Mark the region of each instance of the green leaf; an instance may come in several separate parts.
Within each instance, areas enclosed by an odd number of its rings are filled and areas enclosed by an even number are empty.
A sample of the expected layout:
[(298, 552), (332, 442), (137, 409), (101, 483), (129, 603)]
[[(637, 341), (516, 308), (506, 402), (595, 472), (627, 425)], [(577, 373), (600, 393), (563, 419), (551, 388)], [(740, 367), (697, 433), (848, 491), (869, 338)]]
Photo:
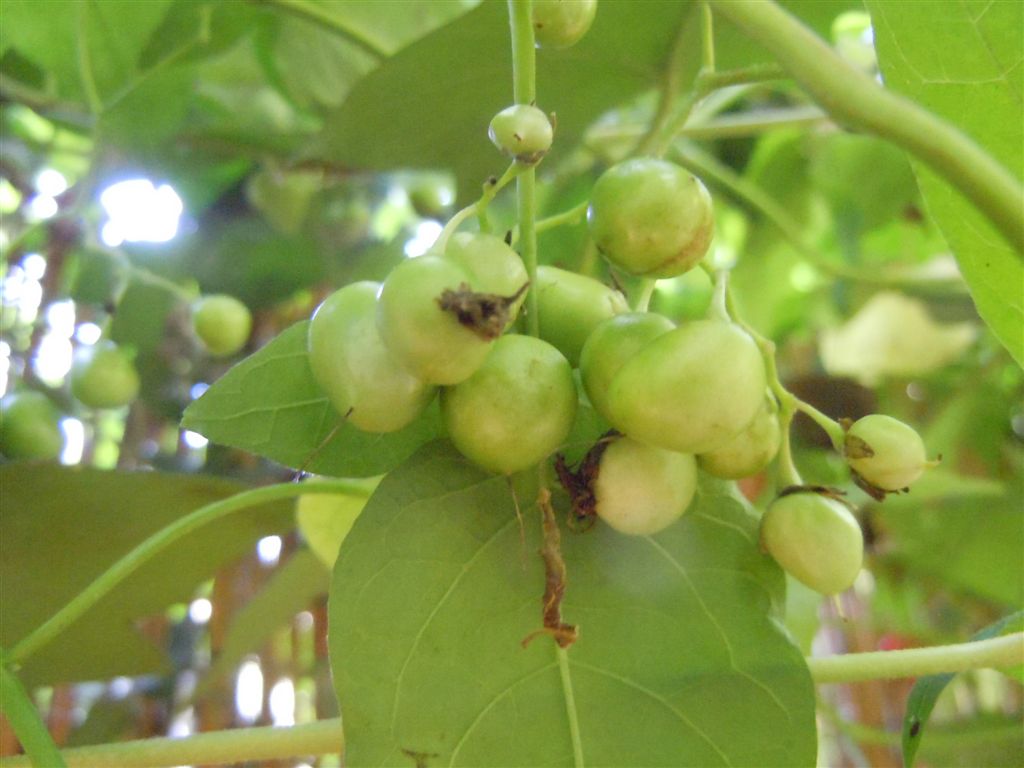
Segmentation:
[[(1024, 565), (1019, 554), (1024, 550), (1024, 510), (1020, 507), (1020, 493), (1009, 487), (1002, 492), (983, 482), (968, 482), (963, 489), (949, 488), (957, 482), (942, 472), (928, 472), (907, 497), (891, 497), (873, 510), (872, 517), (887, 538), (886, 555), (904, 563), (910, 570), (937, 576), (946, 584), (986, 598), (1005, 606), (1024, 605)], [(935, 491), (928, 490), (930, 483), (935, 483)]]
[[(3, 514), (0, 518), (0, 578), (4, 598), (0, 603), (0, 645), (8, 648), (41, 624), (129, 550), (166, 525), (201, 506), (232, 495), (245, 488), (238, 484), (209, 477), (155, 473), (121, 473), (43, 465), (17, 464), (0, 467), (0, 485), (3, 489)], [(64, 632), (27, 661), (19, 675), (29, 685), (137, 675), (159, 671), (166, 666), (163, 654), (135, 630), (134, 622), (193, 596), (196, 587), (222, 565), (251, 550), (259, 538), (291, 528), (291, 504), (278, 503), (226, 518), (187, 536), (146, 564)]]
[[(872, 16), (880, 66), (888, 87), (909, 97), (964, 130), (1016, 176), (1024, 179), (1024, 121), (1022, 115), (1024, 72), (1019, 63), (1024, 55), (1024, 3), (967, 0), (956, 4), (935, 0), (901, 3), (866, 0), (866, 5)], [(1024, 261), (969, 202), (932, 172), (917, 163), (915, 167), (924, 198), (933, 217), (954, 252), (981, 317), (1021, 366), (1024, 361)]]
[(367, 477), (384, 473), (403, 461), (425, 442), (437, 436), (440, 431), (440, 414), (435, 403), (418, 421), (393, 434), (370, 434), (343, 423), (313, 379), (308, 363), (306, 345), (308, 322), (303, 321), (292, 326), (259, 351), (237, 364), (186, 409), (181, 426), (202, 434), (213, 442), (249, 451), (289, 466), (327, 475), (350, 477)]
[[(134, 77), (143, 51), (171, 4), (170, 0), (150, 0), (139, 2), (84, 0), (41, 4), (27, 0), (5, 0), (3, 32), (0, 36), (0, 48), (12, 47), (54, 76), (58, 96), (73, 99), (84, 99), (83, 76), (92, 77), (101, 101), (105, 102)], [(86, 76), (78, 69), (83, 62), (89, 68)], [(85, 56), (78, 53), (84, 45)]]
[(400, 765), (420, 754), (432, 765), (573, 765), (567, 710), (574, 708), (586, 765), (812, 765), (815, 759), (814, 692), (800, 652), (785, 637), (775, 618), (784, 588), (781, 571), (756, 548), (756, 517), (736, 498), (721, 491), (730, 486), (704, 487), (698, 503), (679, 523), (653, 538), (627, 538), (599, 524), (586, 534), (563, 533), (562, 547), (568, 571), (563, 618), (580, 626), (579, 640), (569, 650), (563, 685), (555, 642), (539, 634), (524, 648), (521, 641), (540, 628), (545, 575), (537, 555), (539, 525), (531, 491), (518, 490), (526, 529), (523, 542), (507, 480), (480, 472), (444, 442), (431, 443), (384, 479), (345, 541), (335, 568), (330, 601), (330, 654), (334, 679), (345, 721), (347, 765)]
[[(923, 737), (924, 728), (939, 696), (955, 675), (950, 673), (923, 677), (917, 680), (908, 697), (902, 732), (902, 746), (904, 766), (911, 767)], [(988, 626), (974, 635), (972, 641), (983, 640), (1021, 631), (1024, 627), (1024, 611), (1018, 611)]]
[(317, 597), (327, 593), (331, 574), (310, 549), (302, 549), (274, 572), (266, 584), (235, 616), (224, 640), (224, 644), (197, 688), (194, 699), (202, 698), (209, 690), (216, 690), (215, 683), (235, 670), (246, 655), (259, 649), (287, 622), (299, 612), (308, 608)]

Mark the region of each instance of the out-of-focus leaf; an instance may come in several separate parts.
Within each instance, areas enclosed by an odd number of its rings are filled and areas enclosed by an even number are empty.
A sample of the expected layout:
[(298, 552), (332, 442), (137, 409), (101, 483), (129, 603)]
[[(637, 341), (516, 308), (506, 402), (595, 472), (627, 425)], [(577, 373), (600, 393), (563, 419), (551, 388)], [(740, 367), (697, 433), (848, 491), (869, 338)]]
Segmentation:
[(307, 321), (291, 326), (269, 344), (232, 368), (186, 409), (182, 424), (185, 428), (199, 432), (214, 442), (249, 451), (289, 466), (327, 475), (346, 477), (367, 477), (382, 474), (403, 461), (425, 442), (439, 436), (440, 415), (436, 404), (430, 406), (421, 418), (398, 432), (386, 434), (370, 434), (344, 423), (313, 379), (307, 356)]
[(579, 639), (562, 656), (552, 638), (540, 633), (524, 648), (521, 642), (540, 627), (545, 575), (537, 552), (539, 524), (529, 481), (517, 487), (526, 523), (524, 544), (507, 480), (478, 471), (445, 442), (426, 446), (384, 480), (349, 534), (335, 567), (330, 600), (330, 651), (334, 681), (345, 718), (347, 765), (399, 765), (417, 753), (447, 765), (573, 765), (568, 712), (577, 719), (584, 762), (595, 765), (811, 765), (815, 760), (814, 693), (802, 656), (773, 619), (783, 589), (782, 572), (756, 547), (756, 517), (721, 484), (703, 488), (694, 507), (677, 523), (655, 537), (625, 537), (600, 524), (585, 534), (562, 533), (561, 546), (568, 572), (562, 619), (579, 624)]
[(895, 292), (881, 291), (876, 294), (845, 324), (837, 328), (823, 330), (820, 339), (820, 352), (825, 369), (834, 376), (850, 376), (867, 385), (873, 385), (887, 377), (910, 377), (928, 373), (960, 358), (977, 337), (977, 328), (972, 323), (940, 324), (932, 320), (921, 301)]
[(902, 213), (919, 196), (913, 173), (904, 153), (898, 148), (875, 137), (835, 132), (820, 140), (812, 159), (810, 170), (812, 179), (816, 186), (824, 192), (832, 208), (835, 220), (847, 236), (855, 237), (886, 222)]
[(327, 593), (330, 581), (330, 572), (310, 550), (302, 549), (274, 572), (266, 584), (235, 616), (227, 633), (221, 650), (205, 674), (195, 694), (196, 699), (202, 698), (220, 679), (234, 671), (247, 654), (259, 649), (296, 614), (308, 608), (317, 597)]
[[(869, 0), (864, 4), (871, 13), (880, 66), (887, 87), (905, 95), (962, 129), (1019, 179), (1024, 179), (1024, 69), (1019, 65), (1024, 54), (1024, 3), (971, 0), (956, 4), (935, 0), (898, 3)], [(933, 172), (919, 164), (914, 165), (928, 209), (956, 255), (981, 317), (1021, 366), (1024, 360), (1024, 260), (968, 201)]]
[[(511, 102), (511, 60), (506, 3), (486, 0), (479, 7), (399, 52), (358, 83), (340, 108), (328, 117), (316, 155), (358, 168), (455, 168), (460, 200), (475, 198), (484, 179), (501, 170), (503, 162), (486, 139), (489, 118)], [(695, 3), (648, 0), (642, 7), (633, 2), (602, 2), (592, 27), (579, 43), (565, 50), (540, 49), (537, 54), (538, 106), (557, 112), (558, 134), (548, 162), (554, 162), (576, 143), (585, 128), (602, 113), (659, 84), (671, 44), (681, 23), (686, 22), (684, 80), (697, 72), (700, 52), (698, 14), (692, 13)], [(724, 27), (716, 40), (716, 53), (723, 68), (767, 60), (767, 56), (733, 30)], [(836, 14), (850, 2), (788, 2), (785, 4), (813, 27), (825, 31)]]
[[(245, 490), (239, 484), (209, 477), (155, 473), (121, 473), (43, 465), (11, 464), (0, 468), (0, 486), (3, 490), (3, 514), (0, 519), (0, 644), (8, 648), (35, 629), (128, 551), (159, 529), (204, 505)], [(53, 641), (27, 660), (20, 674), (29, 685), (138, 675), (161, 670), (166, 665), (162, 653), (135, 630), (134, 622), (192, 597), (195, 588), (220, 566), (250, 550), (259, 538), (288, 530), (292, 523), (290, 503), (279, 503), (236, 514), (191, 533), (147, 563)]]
[(1011, 488), (996, 496), (988, 490), (971, 495), (945, 494), (917, 498), (918, 487), (926, 483), (927, 473), (906, 497), (890, 497), (873, 509), (872, 519), (885, 534), (887, 557), (895, 558), (910, 570), (941, 577), (946, 584), (1010, 607), (1024, 604), (1024, 560), (1019, 556), (1024, 550), (1024, 511), (1021, 507), (1019, 489)]
[(367, 496), (346, 495), (308, 494), (299, 498), (296, 503), (296, 522), (303, 537), (316, 557), (328, 568), (332, 568), (345, 538), (367, 502)]
[[(904, 765), (910, 768), (913, 764), (917, 752), (924, 734), (924, 728), (939, 696), (955, 675), (951, 674), (925, 676), (917, 680), (908, 698), (903, 724), (902, 748)], [(1024, 627), (1024, 612), (1019, 611), (985, 628), (974, 635), (972, 641), (982, 640), (1021, 631)]]
[[(144, 2), (101, 2), (97, 0), (81, 0), (77, 2), (53, 2), (42, 4), (28, 0), (5, 0), (3, 8), (4, 21), (0, 35), (0, 49), (14, 48), (54, 77), (57, 94), (64, 99), (84, 100), (83, 75), (79, 70), (80, 61), (86, 61), (100, 101), (106, 103), (137, 75), (142, 52), (170, 6), (170, 0), (148, 0)], [(87, 46), (86, 57), (74, 55), (81, 45)]]
[(162, 70), (147, 77), (111, 104), (104, 112), (100, 122), (99, 135), (101, 141), (132, 149), (151, 150), (159, 147), (174, 135), (185, 121), (192, 92), (195, 74), (193, 68), (175, 67)]

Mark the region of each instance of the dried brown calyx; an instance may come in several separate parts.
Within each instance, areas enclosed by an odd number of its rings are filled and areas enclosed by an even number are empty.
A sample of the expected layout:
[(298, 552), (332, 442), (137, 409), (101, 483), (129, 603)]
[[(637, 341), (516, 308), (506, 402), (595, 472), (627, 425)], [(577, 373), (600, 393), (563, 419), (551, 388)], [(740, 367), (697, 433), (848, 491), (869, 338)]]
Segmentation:
[(471, 330), (483, 339), (489, 341), (500, 336), (511, 319), (511, 308), (530, 286), (528, 281), (512, 296), (503, 296), (496, 294), (474, 292), (467, 283), (461, 283), (457, 290), (445, 289), (436, 300), (442, 310), (454, 314), (460, 324)]

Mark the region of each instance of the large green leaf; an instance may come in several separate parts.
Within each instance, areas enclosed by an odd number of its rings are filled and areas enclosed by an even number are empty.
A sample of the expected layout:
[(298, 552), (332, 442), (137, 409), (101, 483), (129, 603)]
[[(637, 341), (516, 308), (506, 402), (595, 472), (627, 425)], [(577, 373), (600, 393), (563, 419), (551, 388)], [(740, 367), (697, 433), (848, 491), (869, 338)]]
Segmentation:
[(563, 533), (562, 547), (568, 571), (563, 618), (579, 625), (580, 635), (560, 671), (558, 649), (550, 637), (538, 634), (525, 648), (521, 642), (540, 627), (545, 575), (537, 555), (539, 521), (525, 482), (519, 488), (526, 538), (523, 542), (507, 480), (480, 472), (442, 441), (428, 445), (384, 480), (347, 537), (335, 568), (330, 601), (330, 650), (333, 674), (346, 725), (347, 765), (400, 765), (419, 754), (429, 765), (573, 765), (568, 711), (576, 718), (586, 765), (812, 766), (815, 759), (814, 693), (804, 661), (774, 619), (784, 589), (781, 571), (756, 548), (756, 518), (724, 488), (704, 487), (695, 508), (662, 534), (648, 538), (627, 538), (599, 524), (587, 534)]
[[(52, 615), (118, 559), (151, 534), (197, 508), (245, 489), (236, 483), (208, 477), (154, 473), (121, 473), (35, 464), (12, 464), (0, 468), (3, 508), (0, 527), (0, 646), (10, 647)], [(190, 599), (199, 583), (210, 577), (218, 567), (252, 549), (259, 537), (286, 531), (292, 523), (290, 503), (277, 503), (228, 517), (192, 533), (148, 562), (57, 638), (28, 659), (20, 674), (28, 684), (97, 679), (156, 672), (166, 665), (163, 654), (135, 630), (134, 621), (161, 611), (172, 603)]]
[(214, 442), (246, 450), (289, 466), (327, 475), (354, 477), (368, 477), (386, 472), (406, 459), (416, 448), (440, 433), (440, 417), (436, 405), (432, 405), (423, 417), (396, 433), (370, 434), (344, 424), (314, 380), (308, 362), (306, 346), (308, 322), (303, 321), (292, 326), (263, 348), (235, 366), (186, 409), (181, 426), (200, 433)]
[[(1024, 178), (1024, 69), (1019, 65), (1024, 54), (1024, 4), (1014, 2), (919, 0), (910, 3), (887, 0), (865, 0), (872, 17), (880, 66), (888, 87), (906, 95), (960, 127), (1019, 178)], [(963, 196), (919, 163), (915, 168), (923, 194), (932, 215), (953, 250), (981, 317), (1018, 362), (1024, 366), (1024, 261)]]

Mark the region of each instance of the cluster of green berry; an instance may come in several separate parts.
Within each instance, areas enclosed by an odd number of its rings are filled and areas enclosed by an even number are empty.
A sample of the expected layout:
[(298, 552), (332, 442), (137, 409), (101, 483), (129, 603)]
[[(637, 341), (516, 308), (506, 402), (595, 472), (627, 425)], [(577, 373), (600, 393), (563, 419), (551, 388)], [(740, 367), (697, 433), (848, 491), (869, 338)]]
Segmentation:
[[(94, 410), (120, 408), (133, 402), (139, 394), (140, 378), (131, 353), (110, 340), (104, 339), (92, 345), (82, 346), (75, 351), (68, 377), (70, 394), (81, 405)], [(21, 389), (7, 394), (0, 401), (0, 453), (12, 460), (49, 460), (57, 458), (63, 450), (64, 440), (60, 425), (62, 414), (49, 396), (37, 390)], [(207, 295), (194, 302), (191, 313), (192, 328), (208, 353), (214, 356), (227, 356), (239, 352), (248, 340), (251, 330), (251, 316), (247, 307), (235, 298), (224, 295)]]
[[(771, 390), (761, 346), (717, 304), (702, 318), (677, 324), (657, 312), (631, 312), (623, 294), (595, 279), (550, 266), (538, 266), (532, 287), (522, 260), (507, 242), (486, 233), (443, 236), (428, 254), (402, 263), (380, 284), (363, 281), (338, 290), (319, 306), (309, 326), (310, 363), (315, 377), (338, 412), (359, 429), (380, 433), (398, 430), (415, 420), (438, 393), (447, 435), (462, 454), (486, 470), (508, 475), (544, 461), (566, 443), (582, 398), (612, 427), (574, 469), (559, 456), (555, 466), (578, 521), (599, 519), (625, 534), (652, 535), (684, 515), (696, 494), (698, 470), (729, 481), (761, 473), (776, 457), (783, 439), (779, 403)], [(643, 157), (623, 161), (604, 172), (592, 190), (587, 212), (590, 235), (599, 251), (617, 273), (652, 280), (681, 276), (704, 259), (715, 233), (711, 196), (698, 178), (671, 162)], [(829, 595), (851, 586), (862, 564), (863, 539), (858, 523), (839, 495), (827, 489), (798, 485), (783, 490), (762, 519), (762, 545), (790, 574)], [(897, 491), (913, 482), (927, 463), (919, 436), (909, 427), (886, 416), (872, 415), (848, 427), (844, 454), (861, 486), (876, 492)], [(551, 119), (536, 106), (519, 104), (500, 111), (490, 123), (490, 140), (520, 167), (535, 166), (547, 154), (555, 134)], [(561, 47), (575, 43), (592, 23), (596, 2), (537, 1), (532, 5), (538, 45)], [(538, 338), (514, 332), (527, 288), (535, 292)]]

